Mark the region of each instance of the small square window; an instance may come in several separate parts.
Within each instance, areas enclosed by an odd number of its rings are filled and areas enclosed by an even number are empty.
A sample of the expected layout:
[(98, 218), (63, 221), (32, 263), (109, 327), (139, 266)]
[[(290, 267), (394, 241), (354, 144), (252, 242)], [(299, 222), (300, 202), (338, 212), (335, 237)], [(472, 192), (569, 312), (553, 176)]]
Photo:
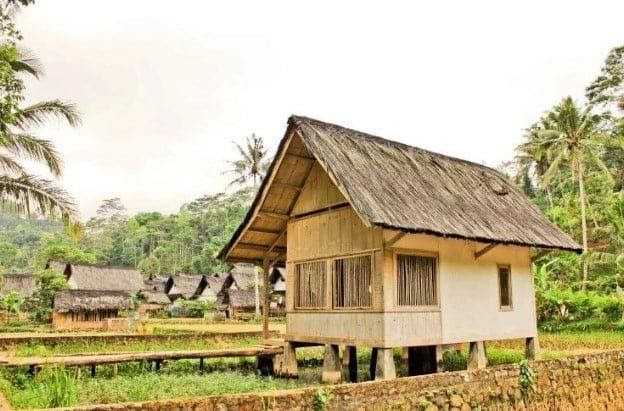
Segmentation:
[(512, 309), (512, 300), (511, 277), (511, 272), (509, 266), (499, 266), (498, 269), (499, 300), (500, 307), (503, 309)]

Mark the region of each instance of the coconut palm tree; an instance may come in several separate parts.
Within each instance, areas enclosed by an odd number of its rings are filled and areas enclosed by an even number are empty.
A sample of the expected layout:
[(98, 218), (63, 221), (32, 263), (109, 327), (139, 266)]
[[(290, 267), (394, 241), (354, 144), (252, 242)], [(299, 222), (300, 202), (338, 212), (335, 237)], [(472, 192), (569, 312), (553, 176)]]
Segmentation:
[[(30, 174), (19, 160), (26, 159), (44, 164), (54, 177), (62, 176), (62, 161), (52, 142), (38, 137), (29, 132), (29, 127), (42, 125), (52, 118), (59, 118), (66, 121), (71, 126), (76, 126), (81, 120), (74, 105), (58, 100), (44, 101), (20, 108), (21, 90), (15, 94), (6, 92), (6, 87), (2, 87), (0, 102), (0, 203), (10, 205), (20, 212), (31, 214), (32, 210), (48, 216), (60, 212), (65, 218), (75, 214), (73, 201), (64, 190), (54, 185), (52, 181)], [(25, 74), (39, 79), (42, 74), (41, 66), (37, 59), (21, 51), (14, 53), (0, 53), (0, 66), (9, 67), (16, 78)], [(14, 84), (18, 87), (23, 84), (18, 79)]]
[(237, 143), (234, 143), (240, 155), (240, 159), (228, 162), (233, 168), (227, 172), (234, 174), (235, 178), (229, 183), (232, 185), (236, 184), (240, 185), (244, 184), (251, 179), (255, 188), (262, 179), (267, 168), (266, 156), (267, 152), (264, 146), (263, 138), (252, 134), (252, 136), (246, 138), (246, 143), (244, 147)]
[[(583, 108), (578, 106), (571, 97), (566, 97), (540, 120), (530, 131), (528, 142), (521, 145), (519, 155), (529, 157), (533, 156), (542, 187), (550, 187), (555, 178), (561, 178), (566, 170), (572, 175), (578, 187), (578, 197), (581, 215), (582, 243), (585, 257), (588, 250), (587, 215), (587, 201), (585, 187), (586, 168), (591, 164), (609, 175), (609, 171), (602, 160), (602, 147), (601, 140), (603, 136), (601, 128), (602, 117), (591, 112), (591, 106)], [(583, 258), (583, 277), (582, 288), (585, 290), (588, 276), (587, 258)]]

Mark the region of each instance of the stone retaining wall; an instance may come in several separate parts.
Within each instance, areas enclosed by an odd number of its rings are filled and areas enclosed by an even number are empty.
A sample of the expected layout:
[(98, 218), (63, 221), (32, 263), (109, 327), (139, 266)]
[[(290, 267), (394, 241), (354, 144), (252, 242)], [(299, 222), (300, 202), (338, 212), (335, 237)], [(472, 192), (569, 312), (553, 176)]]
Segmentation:
[[(624, 409), (624, 350), (569, 357), (557, 360), (531, 362), (529, 366), (536, 374), (535, 385), (522, 390), (519, 383), (520, 366), (514, 365), (492, 367), (483, 370), (452, 372), (391, 380), (339, 385), (264, 393), (206, 397), (193, 399), (104, 405), (70, 408), (74, 411), (145, 410), (155, 411), (174, 410), (297, 410), (319, 409), (340, 410), (420, 409), (430, 411), (442, 410), (465, 411), (472, 409), (524, 409), (533, 410), (554, 409), (585, 410)], [(532, 387), (536, 392), (530, 393)]]

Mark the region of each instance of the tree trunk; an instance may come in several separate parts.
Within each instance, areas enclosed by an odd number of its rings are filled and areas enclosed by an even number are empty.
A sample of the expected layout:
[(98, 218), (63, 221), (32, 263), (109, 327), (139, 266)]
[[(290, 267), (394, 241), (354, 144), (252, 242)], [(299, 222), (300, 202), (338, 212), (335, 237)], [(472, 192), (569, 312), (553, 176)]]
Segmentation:
[(583, 271), (582, 290), (584, 291), (586, 288), (588, 277), (588, 268), (586, 258), (588, 249), (587, 228), (586, 205), (586, 197), (584, 185), (584, 165), (582, 160), (578, 160), (578, 173), (579, 195), (580, 205), (581, 209), (581, 213), (583, 257)]

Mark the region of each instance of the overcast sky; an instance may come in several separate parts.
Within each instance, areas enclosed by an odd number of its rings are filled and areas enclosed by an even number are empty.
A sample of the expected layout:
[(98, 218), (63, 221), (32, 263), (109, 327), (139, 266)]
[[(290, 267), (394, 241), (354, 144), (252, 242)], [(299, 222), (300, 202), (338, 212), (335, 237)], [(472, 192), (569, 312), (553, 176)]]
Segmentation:
[(130, 212), (154, 210), (175, 213), (181, 204), (206, 193), (227, 189), (226, 161), (236, 156), (231, 140), (241, 141), (253, 132), (263, 136), (272, 152), (283, 135), (288, 116), (294, 113), (333, 122), (431, 150), (495, 166), (511, 158), (525, 127), (566, 94), (582, 100), (584, 87), (596, 76), (609, 49), (624, 42), (624, 2), (574, 1), (470, 2), (315, 1), (301, 2), (237, 1), (215, 2), (40, 0), (23, 11), (17, 21), (24, 35), (24, 45), (36, 53), (46, 66), (46, 78), (30, 84), (30, 100), (61, 98), (75, 102), (83, 113), (83, 124), (76, 129), (54, 124), (37, 132), (55, 142), (65, 159), (65, 173), (61, 183), (77, 200), (83, 219), (92, 216), (101, 199), (120, 196)]

